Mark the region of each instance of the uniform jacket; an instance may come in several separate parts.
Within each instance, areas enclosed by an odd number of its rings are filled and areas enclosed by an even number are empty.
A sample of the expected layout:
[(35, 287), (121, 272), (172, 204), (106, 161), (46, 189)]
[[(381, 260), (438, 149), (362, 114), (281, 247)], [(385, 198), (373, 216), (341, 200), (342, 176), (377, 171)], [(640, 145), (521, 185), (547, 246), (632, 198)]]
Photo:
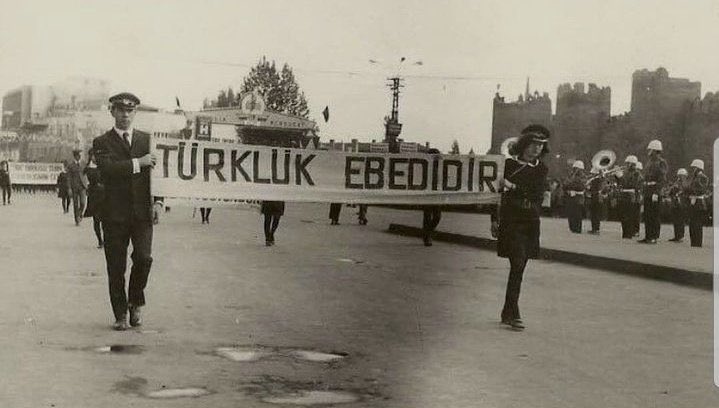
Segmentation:
[(142, 167), (138, 173), (133, 174), (133, 168), (132, 159), (142, 157), (150, 152), (150, 135), (135, 129), (132, 136), (132, 144), (129, 150), (115, 130), (111, 129), (93, 140), (93, 146), (101, 178), (105, 186), (104, 196), (99, 206), (101, 219), (105, 222), (129, 222), (133, 220), (152, 221), (152, 207), (153, 203), (150, 187), (150, 167)]
[(538, 219), (540, 214), (541, 206), (544, 195), (544, 189), (548, 169), (544, 163), (540, 161), (533, 163), (525, 163), (520, 161), (515, 158), (508, 158), (505, 163), (505, 170), (504, 168), (505, 179), (516, 185), (515, 189), (505, 192), (502, 197), (501, 214), (501, 220), (509, 220)]
[[(623, 199), (629, 198), (633, 201), (637, 201), (640, 194), (641, 185), (642, 179), (641, 174), (636, 170), (628, 170), (624, 173), (622, 177), (617, 177), (617, 186), (619, 197)], [(632, 189), (635, 190), (633, 194), (622, 192), (622, 190)]]
[(656, 157), (649, 160), (644, 170), (644, 182), (652, 182), (657, 183), (652, 186), (648, 186), (647, 191), (651, 191), (653, 193), (658, 193), (667, 181), (668, 166), (666, 161), (660, 157)]

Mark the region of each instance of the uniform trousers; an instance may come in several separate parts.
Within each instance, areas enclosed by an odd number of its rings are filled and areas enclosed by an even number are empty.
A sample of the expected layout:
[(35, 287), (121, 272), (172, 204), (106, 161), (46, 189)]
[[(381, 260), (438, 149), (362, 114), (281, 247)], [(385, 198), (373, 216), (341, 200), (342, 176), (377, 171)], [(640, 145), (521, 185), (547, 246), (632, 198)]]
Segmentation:
[[(146, 286), (152, 263), (151, 249), (152, 247), (153, 227), (151, 220), (142, 220), (134, 219), (127, 222), (115, 222), (106, 220), (102, 222), (105, 242), (104, 249), (107, 266), (110, 300), (116, 320), (122, 318), (126, 315), (128, 304), (135, 306), (145, 306), (145, 299), (144, 290)], [(133, 250), (131, 255), (132, 263), (127, 294), (125, 290), (125, 275), (127, 263), (127, 251), (129, 242), (132, 242)]]
[(658, 239), (660, 235), (660, 200), (655, 201), (651, 198), (654, 193), (649, 193), (645, 195), (644, 202), (644, 213), (645, 235), (645, 239)]
[(576, 196), (574, 197), (569, 197), (567, 201), (567, 214), (569, 226), (570, 231), (577, 233), (582, 233), (583, 206), (583, 196)]
[(694, 205), (690, 205), (689, 210), (689, 224), (690, 242), (692, 247), (701, 247), (703, 244), (703, 228), (706, 218), (706, 208), (704, 200), (699, 199)]
[(636, 227), (635, 223), (636, 213), (635, 209), (637, 204), (632, 203), (631, 197), (627, 194), (623, 194), (618, 203), (618, 207), (619, 215), (622, 227), (622, 238), (632, 238), (636, 233), (635, 229)]
[(674, 239), (683, 239), (685, 235), (686, 216), (686, 212), (685, 208), (681, 205), (674, 205), (671, 209), (671, 213), (674, 231)]

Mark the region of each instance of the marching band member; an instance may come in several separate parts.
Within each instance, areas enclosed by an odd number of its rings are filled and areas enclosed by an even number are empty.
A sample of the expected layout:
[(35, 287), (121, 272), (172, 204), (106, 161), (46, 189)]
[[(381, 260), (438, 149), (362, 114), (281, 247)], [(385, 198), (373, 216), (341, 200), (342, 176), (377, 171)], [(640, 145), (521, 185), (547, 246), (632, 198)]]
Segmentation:
[(637, 200), (633, 207), (634, 212), (632, 217), (634, 225), (634, 237), (639, 237), (640, 233), (642, 216), (644, 212), (643, 197), (644, 197), (643, 192), (645, 188), (643, 188), (644, 184), (644, 170), (642, 161), (637, 161), (636, 165), (636, 169), (638, 173), (639, 188), (637, 190)]
[(549, 130), (540, 125), (530, 125), (524, 129), (517, 143), (512, 146), (510, 153), (513, 157), (506, 159), (504, 170), (504, 185), (505, 191), (502, 195), (498, 223), (493, 219), (493, 230), (498, 229), (498, 256), (510, 259), (510, 270), (507, 285), (504, 305), (501, 315), (501, 322), (508, 325), (515, 330), (523, 330), (524, 326), (520, 316), (518, 302), (523, 274), (529, 259), (535, 259), (539, 256), (540, 212), (548, 169), (540, 158), (548, 152), (547, 142), (550, 135)]
[(689, 199), (689, 228), (691, 247), (701, 247), (703, 242), (703, 227), (706, 218), (707, 204), (707, 194), (709, 191), (709, 179), (704, 173), (704, 162), (696, 158), (691, 164), (692, 174), (686, 184), (685, 193)]
[(598, 168), (594, 167), (589, 172), (595, 176), (587, 183), (587, 193), (586, 198), (589, 199), (589, 207), (592, 229), (588, 232), (591, 234), (599, 234), (600, 232), (601, 219), (603, 207), (607, 186), (605, 177), (603, 176)]
[(675, 182), (667, 189), (668, 203), (671, 210), (671, 215), (674, 228), (674, 237), (668, 241), (672, 242), (682, 242), (685, 234), (686, 214), (686, 198), (683, 193), (688, 175), (687, 169), (681, 168), (677, 172), (677, 176)]
[(567, 215), (570, 231), (574, 233), (582, 233), (582, 225), (585, 187), (584, 168), (584, 163), (580, 160), (576, 160), (573, 165), (571, 173), (565, 184), (565, 190), (567, 198)]
[(662, 151), (662, 143), (658, 140), (652, 140), (647, 147), (649, 160), (644, 175), (645, 179), (644, 186), (644, 210), (645, 238), (638, 242), (642, 243), (655, 244), (660, 235), (660, 201), (659, 196), (666, 179), (668, 168), (667, 162), (661, 157)]
[(635, 234), (635, 219), (636, 215), (634, 209), (637, 204), (640, 184), (640, 177), (639, 173), (636, 169), (637, 159), (635, 155), (628, 155), (625, 160), (626, 171), (621, 171), (616, 174), (616, 180), (619, 196), (618, 205), (618, 209), (622, 227), (622, 238), (627, 239), (631, 239)]

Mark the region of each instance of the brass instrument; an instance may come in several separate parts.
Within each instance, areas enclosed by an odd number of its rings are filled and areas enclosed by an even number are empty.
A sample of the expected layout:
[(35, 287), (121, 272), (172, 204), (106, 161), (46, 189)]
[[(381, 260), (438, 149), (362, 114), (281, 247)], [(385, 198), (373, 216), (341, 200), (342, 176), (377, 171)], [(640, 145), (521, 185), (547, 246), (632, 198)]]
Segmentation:
[(500, 153), (506, 157), (510, 157), (510, 148), (520, 139), (517, 137), (510, 137), (505, 140), (502, 143), (500, 147)]
[(611, 169), (616, 162), (616, 153), (611, 150), (601, 150), (595, 154), (592, 159), (592, 167), (599, 170), (599, 174), (596, 175), (587, 179), (586, 184), (588, 186), (590, 182), (597, 178), (606, 176), (625, 171), (626, 166), (621, 166)]

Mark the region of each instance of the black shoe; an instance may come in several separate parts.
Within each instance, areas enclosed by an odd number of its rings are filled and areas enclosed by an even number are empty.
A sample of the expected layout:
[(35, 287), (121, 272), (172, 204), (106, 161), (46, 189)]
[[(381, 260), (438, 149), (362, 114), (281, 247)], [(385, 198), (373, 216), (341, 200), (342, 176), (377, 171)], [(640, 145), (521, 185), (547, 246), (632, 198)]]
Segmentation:
[(600, 233), (601, 232), (597, 230), (595, 231), (596, 230), (592, 230), (588, 231), (588, 234), (595, 235), (599, 235)]
[(521, 319), (513, 319), (509, 321), (509, 324), (512, 330), (519, 331), (521, 331), (525, 329), (525, 327)]
[(426, 236), (425, 238), (424, 236), (424, 246), (426, 246), (428, 247), (433, 245), (432, 238), (430, 236)]
[(266, 240), (265, 243), (266, 246), (271, 246), (273, 245), (272, 241), (268, 240)]
[(123, 331), (128, 329), (127, 319), (125, 315), (120, 318), (116, 319), (115, 323), (112, 326), (113, 330), (119, 331)]
[(649, 243), (649, 239), (645, 238), (640, 240), (639, 240), (636, 242), (644, 244)]
[(135, 306), (131, 305), (129, 306), (130, 318), (130, 326), (135, 327), (141, 326), (142, 324), (141, 307), (139, 306)]
[(650, 244), (657, 244), (657, 239), (650, 239), (645, 243)]
[(104, 241), (103, 243), (102, 241), (98, 243), (97, 248), (100, 249), (104, 248)]

